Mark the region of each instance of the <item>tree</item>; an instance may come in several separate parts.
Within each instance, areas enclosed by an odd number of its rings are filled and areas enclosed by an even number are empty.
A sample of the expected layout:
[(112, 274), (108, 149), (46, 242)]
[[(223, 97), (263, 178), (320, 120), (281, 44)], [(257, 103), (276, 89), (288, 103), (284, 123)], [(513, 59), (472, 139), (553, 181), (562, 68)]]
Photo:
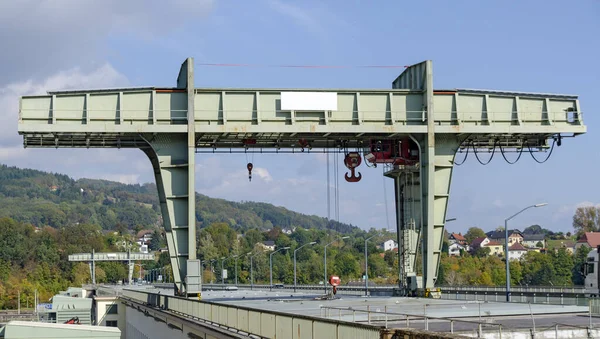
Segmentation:
[(156, 229), (153, 233), (149, 246), (150, 251), (156, 251), (160, 249), (163, 244), (163, 239), (164, 239), (162, 234), (163, 233)]
[(586, 206), (577, 208), (573, 217), (573, 227), (576, 232), (580, 235), (585, 232), (589, 232), (600, 231), (600, 208), (595, 206)]
[(485, 237), (486, 235), (484, 231), (480, 228), (476, 227), (472, 227), (468, 229), (467, 233), (464, 234), (465, 238), (469, 244), (472, 243), (473, 240), (480, 237)]

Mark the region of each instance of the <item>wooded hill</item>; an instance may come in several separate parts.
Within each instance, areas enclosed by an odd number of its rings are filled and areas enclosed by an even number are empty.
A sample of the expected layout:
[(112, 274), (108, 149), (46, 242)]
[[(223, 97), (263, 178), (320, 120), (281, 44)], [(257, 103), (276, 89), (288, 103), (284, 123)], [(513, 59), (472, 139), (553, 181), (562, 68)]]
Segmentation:
[[(27, 223), (40, 227), (45, 226), (60, 228), (68, 225), (89, 223), (100, 225), (103, 229), (110, 230), (118, 227), (130, 229), (141, 228), (149, 228), (162, 225), (156, 187), (153, 183), (129, 185), (105, 180), (89, 179), (73, 179), (66, 175), (0, 165), (0, 217), (9, 217), (16, 221)], [(275, 226), (282, 228), (291, 228), (299, 226), (306, 228), (328, 229), (347, 234), (357, 230), (357, 226), (330, 221), (325, 218), (298, 213), (266, 203), (248, 202), (233, 202), (197, 194), (197, 226), (201, 228), (217, 222), (224, 222), (237, 231), (243, 232), (249, 229), (268, 230)]]

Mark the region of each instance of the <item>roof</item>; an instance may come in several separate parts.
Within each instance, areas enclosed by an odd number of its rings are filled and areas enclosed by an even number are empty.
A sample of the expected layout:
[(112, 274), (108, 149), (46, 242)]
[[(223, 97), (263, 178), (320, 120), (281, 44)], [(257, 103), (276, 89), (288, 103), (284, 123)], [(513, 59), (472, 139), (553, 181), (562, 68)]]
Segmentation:
[(144, 235), (153, 233), (155, 231), (151, 230), (142, 230), (138, 232), (136, 237), (139, 238), (143, 237)]
[(275, 242), (270, 240), (266, 241), (261, 242), (266, 246), (274, 246), (275, 244)]
[(475, 239), (474, 239), (471, 245), (473, 247), (479, 247), (484, 240), (488, 238), (485, 237), (479, 237)]
[(524, 234), (523, 237), (524, 241), (541, 241), (545, 240), (545, 235), (543, 234)]
[(105, 339), (110, 338), (120, 338), (121, 331), (116, 327), (84, 325), (62, 324), (37, 322), (23, 321), (10, 321), (3, 329), (5, 338), (69, 338), (92, 338), (96, 337)]
[(598, 232), (585, 232), (583, 236), (578, 240), (578, 243), (586, 243), (591, 247), (596, 248), (599, 244), (600, 246), (600, 233)]
[[(491, 231), (486, 233), (487, 237), (491, 239), (504, 239), (505, 237), (505, 231), (503, 230), (499, 231)], [(509, 238), (513, 233), (517, 233), (522, 236), (522, 232), (517, 229), (511, 230), (510, 228), (508, 231), (509, 234)]]
[(515, 243), (509, 247), (509, 251), (525, 251), (527, 250), (524, 246), (517, 242)]
[(466, 238), (459, 233), (460, 234), (453, 233), (452, 232), (451, 237), (458, 241), (466, 241)]
[(504, 244), (495, 241), (491, 241), (489, 242), (485, 245), (483, 245), (487, 247), (492, 246), (501, 246)]

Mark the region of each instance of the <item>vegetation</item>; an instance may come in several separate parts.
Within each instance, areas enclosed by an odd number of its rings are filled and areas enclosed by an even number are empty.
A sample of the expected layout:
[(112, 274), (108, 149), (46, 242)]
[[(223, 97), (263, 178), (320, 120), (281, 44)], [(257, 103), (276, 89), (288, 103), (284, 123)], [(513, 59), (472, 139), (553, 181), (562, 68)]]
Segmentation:
[[(0, 284), (0, 309), (15, 308), (18, 292), (24, 305), (32, 302), (35, 289), (43, 302), (70, 285), (78, 285), (91, 282), (88, 264), (67, 262), (68, 254), (95, 251), (123, 251), (123, 245), (134, 241), (132, 233), (145, 229), (153, 230), (150, 250), (157, 251), (166, 246), (161, 227), (156, 188), (153, 184), (127, 185), (108, 181), (85, 179), (75, 180), (63, 175), (0, 165)], [(233, 282), (236, 262), (239, 283), (250, 282), (250, 256), (252, 260), (255, 283), (269, 282), (269, 252), (263, 248), (263, 241), (273, 241), (278, 248), (291, 247), (273, 255), (273, 281), (293, 284), (293, 253), (298, 247), (311, 242), (317, 243), (297, 251), (297, 283), (320, 283), (323, 279), (324, 244), (333, 243), (327, 247), (327, 270), (329, 275), (339, 275), (344, 283), (361, 280), (364, 273), (364, 239), (377, 234), (374, 229), (364, 231), (354, 226), (330, 221), (320, 217), (304, 215), (265, 203), (245, 202), (238, 203), (197, 195), (198, 254), (205, 264), (204, 281), (220, 281), (220, 266), (228, 270), (227, 282)], [(583, 283), (583, 265), (589, 249), (582, 247), (572, 256), (563, 248), (545, 253), (529, 252), (520, 261), (511, 261), (511, 282), (515, 285), (567, 285)], [(448, 257), (445, 243), (439, 271), (438, 284), (501, 285), (505, 283), (504, 260), (481, 250), (472, 254), (463, 252), (460, 257)], [(397, 283), (398, 257), (394, 251), (384, 252), (376, 246), (396, 235), (383, 232), (368, 242), (369, 277), (376, 283)], [(96, 271), (97, 282), (114, 282), (127, 279), (126, 266), (120, 263), (98, 263)], [(574, 217), (574, 227), (577, 232), (597, 230), (596, 212), (580, 207)], [(170, 271), (168, 253), (160, 253), (154, 262), (144, 263), (145, 272), (161, 266)], [(544, 234), (549, 238), (565, 239), (564, 235), (533, 225), (522, 232), (532, 234)], [(485, 234), (482, 229), (472, 226), (464, 236), (470, 241)], [(140, 267), (136, 265), (133, 276), (138, 277)]]

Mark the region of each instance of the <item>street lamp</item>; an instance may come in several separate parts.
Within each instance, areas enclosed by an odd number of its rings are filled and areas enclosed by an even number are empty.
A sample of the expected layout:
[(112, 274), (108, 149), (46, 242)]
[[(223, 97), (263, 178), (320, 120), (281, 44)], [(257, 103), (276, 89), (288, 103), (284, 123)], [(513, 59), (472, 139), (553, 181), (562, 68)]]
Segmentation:
[(367, 242), (374, 237), (378, 236), (380, 234), (376, 234), (372, 236), (366, 239), (365, 238), (364, 245), (365, 265), (365, 296), (368, 296), (368, 257)]
[(510, 278), (509, 257), (509, 249), (508, 242), (509, 238), (508, 233), (508, 221), (528, 209), (533, 208), (542, 207), (547, 205), (547, 203), (541, 203), (539, 204), (531, 205), (523, 209), (517, 213), (506, 219), (505, 220), (505, 254), (506, 276), (506, 301), (510, 303)]
[(293, 255), (294, 253), (294, 292), (296, 292), (296, 284), (297, 286), (296, 277), (296, 252), (302, 248), (303, 247), (309, 245), (313, 245), (317, 243), (314, 241), (309, 243), (308, 243), (301, 246), (294, 250)]
[(291, 247), (284, 247), (280, 249), (272, 252), (270, 254), (270, 292), (272, 289), (272, 255), (280, 251), (289, 249)]
[[(325, 294), (327, 294), (327, 284), (326, 286), (327, 278), (327, 246), (328, 246), (335, 242), (337, 240), (335, 240), (329, 243), (324, 246), (324, 282), (323, 280)], [(350, 237), (348, 236), (343, 236), (345, 237), (341, 237), (341, 239), (346, 239)]]
[(213, 262), (216, 262), (217, 260), (218, 259), (213, 259), (211, 260), (210, 261), (211, 278), (210, 283), (213, 284), (214, 282), (214, 271)]
[[(253, 257), (254, 256), (250, 256), (250, 265), (251, 281), (251, 291), (253, 288), (253, 259), (252, 261)], [(249, 252), (245, 255), (247, 256), (253, 253), (251, 252)]]
[(238, 282), (237, 275), (237, 262), (239, 255), (234, 255), (233, 257), (235, 260), (235, 284), (237, 287)]
[(226, 258), (224, 257), (219, 258), (221, 259), (221, 280), (223, 286), (224, 284), (224, 261)]

